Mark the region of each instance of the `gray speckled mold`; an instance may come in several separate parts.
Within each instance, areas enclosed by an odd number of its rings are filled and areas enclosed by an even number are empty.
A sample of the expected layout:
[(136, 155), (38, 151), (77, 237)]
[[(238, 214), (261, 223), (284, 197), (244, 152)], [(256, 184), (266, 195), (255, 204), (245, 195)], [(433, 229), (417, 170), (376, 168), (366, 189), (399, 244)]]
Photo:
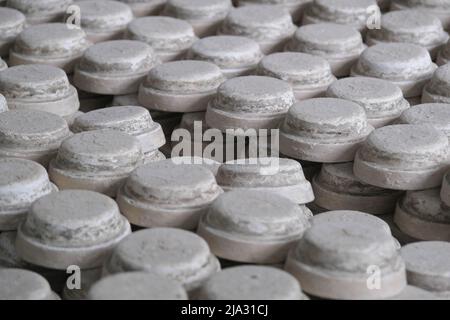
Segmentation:
[[(400, 255), (398, 242), (393, 238), (388, 225), (382, 220), (371, 215), (355, 211), (331, 211), (315, 216), (312, 220), (312, 225), (289, 254), (285, 269), (296, 277), (300, 282), (304, 291), (317, 297), (333, 299), (376, 299), (393, 297), (406, 288), (406, 278), (405, 265)], [(368, 285), (371, 273), (367, 271), (376, 266), (380, 272), (380, 290), (371, 290)]]
[(134, 40), (142, 41), (150, 45), (154, 50), (159, 59), (164, 62), (179, 60), (184, 57), (187, 51), (198, 38), (197, 38), (191, 25), (187, 22), (183, 20), (170, 17), (143, 17), (132, 21), (127, 28), (127, 38)]
[(304, 24), (312, 24), (324, 22), (329, 22), (352, 26), (360, 31), (366, 30), (366, 24), (369, 16), (368, 9), (373, 6), (377, 6), (376, 0), (315, 0), (309, 5), (308, 5), (305, 11), (302, 22)]
[(92, 44), (86, 39), (86, 34), (81, 28), (71, 27), (63, 23), (49, 23), (47, 24), (42, 24), (28, 28), (21, 32), (17, 37), (15, 43), (10, 52), (9, 61), (10, 66), (29, 64), (46, 64), (63, 69), (66, 73), (72, 73), (75, 65), (81, 57), (85, 50)]
[(302, 292), (300, 285), (296, 279), (286, 272), (273, 267), (259, 266), (237, 266), (222, 271), (214, 275), (204, 284), (200, 290), (198, 299), (203, 300), (309, 300)]
[(441, 185), (442, 177), (450, 164), (449, 149), (449, 141), (446, 135), (430, 125), (417, 125), (402, 124), (383, 127), (375, 130), (357, 152), (353, 169), (356, 176), (363, 181), (379, 187), (400, 190), (416, 190), (433, 188)]
[(369, 124), (377, 128), (390, 124), (402, 114), (410, 106), (408, 102), (403, 96), (402, 90), (394, 84), (386, 80), (364, 77), (351, 77), (349, 78), (341, 79), (331, 84), (326, 93), (328, 97), (338, 98), (351, 101), (356, 103), (363, 107), (366, 112)]
[(361, 106), (353, 102), (341, 99), (331, 98), (315, 98), (296, 103), (289, 111), (285, 119), (280, 128), (280, 152), (285, 155), (297, 159), (309, 161), (331, 163), (352, 161), (357, 150), (361, 144), (373, 130), (373, 127), (368, 124), (366, 114)]
[(437, 67), (432, 61), (429, 53), (425, 48), (414, 44), (406, 43), (380, 43), (365, 50), (361, 55), (357, 63), (353, 67), (351, 72), (353, 76), (364, 76), (378, 78), (391, 81), (402, 89), (405, 98), (416, 97), (422, 95), (422, 91), (425, 85), (431, 78)]
[(28, 24), (40, 24), (48, 22), (62, 22), (67, 9), (73, 2), (73, 0), (8, 0), (7, 6), (19, 10), (25, 15)]
[(367, 45), (374, 45), (380, 43), (389, 43), (396, 42), (417, 44), (428, 49), (432, 58), (436, 58), (436, 56), (441, 47), (446, 44), (449, 38), (448, 34), (444, 30), (440, 21), (436, 16), (420, 10), (402, 10), (390, 12), (382, 16), (381, 21), (381, 29), (373, 29), (368, 31), (366, 41)]
[(50, 113), (34, 110), (10, 110), (0, 114), (0, 158), (20, 158), (32, 160), (40, 163), (46, 167), (50, 159), (54, 157), (63, 140), (70, 137), (71, 133), (65, 120), (58, 116)]
[(450, 299), (450, 243), (438, 241), (427, 241), (414, 243), (403, 247), (401, 251), (402, 256), (405, 261), (408, 280), (408, 283), (431, 292), (442, 298)]
[(286, 52), (282, 53), (275, 53), (267, 56), (262, 59), (258, 66), (257, 73), (260, 75), (275, 77), (288, 82), (292, 87), (297, 100), (303, 100), (323, 96), (327, 88), (337, 79), (332, 73), (330, 65), (326, 59), (308, 54), (295, 52)]
[(143, 17), (148, 16), (159, 15), (163, 10), (167, 0), (118, 0), (127, 4), (132, 10), (135, 17)]
[(116, 247), (110, 258), (104, 265), (104, 275), (134, 271), (142, 271), (147, 272), (175, 280), (182, 284), (191, 297), (194, 295), (197, 290), (207, 279), (220, 270), (220, 265), (218, 260), (211, 252), (206, 242), (202, 238), (191, 232), (172, 228), (153, 228), (136, 232), (129, 236)]
[(168, 0), (164, 10), (164, 14), (170, 16), (184, 20), (190, 23), (199, 37), (203, 37), (215, 34), (219, 26), (232, 8), (232, 4), (231, 0)]
[(441, 21), (445, 29), (450, 29), (450, 0), (391, 0), (391, 11), (396, 10), (415, 9), (419, 9), (425, 11), (438, 17)]
[(305, 231), (310, 225), (311, 212), (303, 205), (299, 205), (282, 196), (273, 193), (250, 190), (236, 190), (222, 194), (211, 206), (208, 212), (201, 218), (197, 233), (208, 242), (213, 253), (219, 257), (229, 260), (247, 263), (270, 264), (283, 263), (289, 250), (296, 241), (301, 238)]
[(155, 274), (151, 274), (143, 272), (127, 272), (106, 277), (93, 285), (89, 292), (88, 297), (89, 300), (187, 300), (188, 298), (186, 291), (180, 283), (174, 280)]
[(450, 140), (450, 104), (438, 103), (427, 103), (414, 106), (404, 112), (398, 120), (399, 123), (406, 124), (428, 124), (433, 126), (437, 129), (443, 132)]
[(117, 200), (122, 212), (132, 224), (143, 227), (174, 227), (192, 230), (196, 229), (199, 219), (208, 209), (211, 203), (222, 193), (222, 189), (218, 186), (212, 172), (201, 166), (177, 164), (170, 160), (167, 160), (142, 166), (134, 171), (119, 190)]
[(268, 5), (258, 5), (256, 6), (248, 6), (242, 7), (232, 10), (225, 20), (218, 32), (222, 34), (245, 36), (258, 42), (263, 53), (268, 54), (276, 51), (280, 51), (296, 30), (296, 26), (293, 24), (291, 16), (287, 10)]
[(295, 101), (293, 90), (289, 84), (281, 80), (270, 77), (262, 76), (244, 76), (227, 80), (226, 82), (219, 87), (215, 98), (209, 103), (206, 115), (206, 121), (209, 127), (222, 130), (224, 132), (228, 129), (273, 129), (278, 128), (279, 124)]
[(431, 241), (431, 240), (450, 241), (450, 208), (441, 203), (439, 188), (420, 191), (410, 191), (398, 202), (394, 218), (395, 222), (402, 232), (416, 239)]
[(288, 10), (290, 13), (294, 22), (300, 22), (302, 18), (305, 8), (308, 3), (313, 0), (237, 0), (238, 6), (255, 5), (271, 5), (280, 8)]
[(220, 35), (218, 36), (206, 37), (195, 42), (187, 54), (189, 59), (208, 61), (213, 63), (220, 67), (224, 75), (229, 78), (250, 74), (256, 67), (263, 56), (263, 54), (257, 42), (249, 38), (240, 36), (234, 36)]
[(133, 19), (133, 14), (131, 9), (128, 5), (117, 1), (92, 0), (88, 1), (77, 1), (76, 5), (80, 7), (81, 13), (80, 21), (82, 29), (86, 32), (88, 39), (94, 43), (122, 38), (125, 32), (127, 26)]
[(362, 181), (379, 187), (400, 190), (416, 190), (427, 189), (440, 186), (444, 175), (450, 163), (449, 150), (449, 141), (446, 135), (429, 125), (413, 125), (401, 124), (383, 127), (375, 130), (368, 138), (356, 154), (354, 165), (354, 174)]
[(115, 40), (98, 43), (88, 48), (75, 69), (74, 82), (77, 88), (93, 93), (111, 95), (131, 94), (137, 92), (140, 84), (145, 78), (148, 72), (154, 67), (157, 62), (153, 49), (147, 44), (139, 41), (129, 40)]
[(132, 231), (126, 218), (122, 216), (116, 203), (108, 197), (95, 192), (80, 190), (67, 190), (47, 195), (34, 202), (25, 221), (19, 227), (16, 242), (16, 248), (21, 258), (28, 262), (36, 265), (65, 271), (69, 265), (76, 265), (83, 269), (95, 268), (101, 266), (104, 260), (110, 255), (113, 248)]
[(51, 183), (44, 167), (35, 162), (29, 160), (14, 158), (8, 158), (4, 159), (0, 159), (0, 171), (2, 174), (0, 177), (0, 231), (16, 230), (18, 226), (25, 217), (32, 203), (36, 200), (57, 190), (57, 188)]
[(103, 130), (87, 131), (78, 133), (67, 139), (62, 143), (56, 158), (51, 161), (49, 169), (49, 174), (52, 181), (61, 189), (80, 189), (96, 191), (113, 197), (116, 195), (117, 189), (133, 170), (138, 166), (142, 164), (143, 158), (143, 154), (141, 150), (141, 145), (138, 139), (134, 137), (116, 130), (108, 130)]
[(443, 179), (441, 191), (440, 196), (442, 201), (446, 206), (450, 208), (450, 171), (448, 172), (447, 172)]
[(9, 109), (32, 109), (49, 112), (64, 117), (70, 116), (77, 112), (79, 108), (79, 101), (76, 90), (70, 83), (64, 71), (50, 65), (23, 65), (11, 67), (1, 72), (0, 73), (0, 91), (7, 100)]
[(7, 102), (5, 98), (1, 93), (0, 95), (0, 113), (10, 110), (8, 108)]
[(11, 47), (12, 47), (17, 36), (21, 33), (25, 26), (26, 20), (25, 16), (19, 11), (9, 8), (0, 8), (0, 57), (5, 57), (9, 55), (9, 51)]
[(422, 95), (422, 103), (443, 103), (450, 104), (450, 64), (445, 64), (447, 65), (440, 66), (434, 73), (431, 79), (424, 87)]
[(298, 204), (304, 204), (314, 201), (314, 195), (309, 181), (307, 181), (303, 173), (302, 166), (295, 160), (283, 158), (278, 159), (272, 158), (253, 158), (227, 162), (221, 165), (216, 176), (218, 184), (226, 191), (234, 191), (248, 190), (261, 191), (274, 193), (285, 197)]
[(314, 193), (316, 197), (315, 204), (328, 210), (352, 210), (365, 212), (378, 215), (383, 214), (392, 214), (395, 210), (396, 203), (402, 192), (372, 186), (362, 182), (353, 175), (353, 163), (349, 162), (336, 164), (323, 164), (321, 171), (314, 177), (312, 182)]
[(350, 70), (366, 47), (363, 41), (361, 33), (349, 26), (330, 23), (320, 23), (300, 27), (295, 33), (291, 41), (286, 46), (285, 50), (288, 51), (302, 52), (318, 56), (324, 58), (329, 62), (334, 75), (338, 77), (344, 77), (350, 75)]
[(142, 107), (136, 106), (122, 106), (120, 107), (111, 107), (92, 111), (85, 114), (81, 115), (75, 119), (71, 129), (74, 133), (104, 129), (114, 129), (136, 137), (140, 141), (144, 157), (144, 162), (160, 159), (164, 161), (165, 157), (157, 150), (166, 143), (165, 137), (160, 124), (154, 122), (148, 110)]
[(147, 77), (140, 87), (138, 99), (141, 104), (149, 109), (170, 112), (188, 112), (205, 111), (209, 100), (214, 96), (219, 85), (223, 83), (225, 79), (219, 67), (209, 62), (189, 60), (168, 62), (155, 67), (149, 73)]
[[(174, 129), (180, 122), (182, 115), (179, 113), (165, 112), (148, 109), (153, 120), (157, 122), (161, 125), (165, 135), (166, 135), (166, 140), (170, 142), (170, 137)], [(141, 106), (138, 100), (138, 94), (131, 94), (129, 95), (119, 95), (113, 97), (112, 106)]]
[(51, 288), (47, 280), (38, 274), (30, 271), (19, 269), (0, 269), (0, 300), (60, 300), (59, 296), (51, 290)]

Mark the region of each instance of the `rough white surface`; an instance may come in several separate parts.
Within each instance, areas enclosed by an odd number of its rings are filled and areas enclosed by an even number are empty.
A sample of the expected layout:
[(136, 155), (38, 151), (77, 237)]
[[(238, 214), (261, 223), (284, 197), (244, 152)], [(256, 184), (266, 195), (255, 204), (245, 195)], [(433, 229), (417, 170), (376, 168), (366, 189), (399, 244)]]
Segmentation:
[[(400, 255), (398, 243), (392, 236), (388, 225), (383, 221), (371, 215), (355, 211), (332, 211), (315, 216), (312, 221), (312, 227), (306, 231), (289, 257), (286, 268), (296, 276), (302, 284), (302, 288), (308, 293), (326, 298), (349, 299), (370, 299), (374, 297), (385, 298), (396, 295), (406, 287), (405, 265)], [(382, 271), (381, 281), (383, 290), (369, 290), (367, 286), (367, 271), (369, 267), (375, 265)]]
[(41, 101), (62, 99), (70, 94), (70, 85), (67, 77), (63, 70), (51, 66), (41, 65), (21, 65), (6, 69), (0, 73), (0, 90), (7, 100), (12, 100), (21, 99), (31, 101)]
[(172, 92), (175, 94), (205, 92), (214, 90), (225, 80), (219, 68), (211, 63), (202, 61), (184, 60), (165, 63), (155, 67), (150, 72), (143, 85), (144, 88), (147, 87), (170, 93)]
[(217, 19), (224, 18), (232, 7), (231, 0), (168, 0), (165, 9), (165, 13), (170, 16), (171, 16), (188, 21), (195, 21), (213, 19)]
[(0, 114), (0, 149), (7, 153), (8, 151), (21, 153), (25, 154), (40, 151), (50, 153), (56, 152), (63, 141), (71, 135), (67, 124), (64, 119), (56, 115), (50, 113), (34, 110), (10, 110)]
[(399, 11), (392, 11), (382, 16), (381, 21), (381, 29), (377, 29), (369, 30), (367, 35), (369, 43), (387, 42), (396, 42), (413, 43), (428, 48), (435, 48), (446, 43), (448, 39), (448, 35), (444, 30), (441, 21), (435, 16), (429, 13), (419, 10), (403, 10)]
[(353, 162), (345, 162), (347, 163), (327, 164), (323, 164), (321, 170), (313, 179), (313, 186), (316, 198), (315, 203), (319, 206), (329, 210), (337, 210), (350, 209), (375, 214), (391, 214), (394, 212), (397, 200), (400, 196), (401, 192), (377, 187), (360, 181), (353, 173)]
[(354, 170), (357, 177), (367, 183), (387, 188), (403, 190), (416, 190), (437, 187), (442, 182), (442, 177), (449, 163), (449, 144), (447, 136), (430, 125), (413, 125), (402, 124), (388, 126), (377, 129), (370, 135), (356, 154)]
[(150, 45), (154, 49), (157, 54), (172, 53), (181, 53), (190, 48), (197, 38), (191, 25), (186, 21), (170, 17), (164, 17), (146, 17), (133, 20), (128, 26), (128, 31), (127, 35), (129, 39), (142, 41)]
[(404, 99), (402, 91), (399, 87), (385, 80), (373, 78), (361, 77), (349, 78), (341, 79), (331, 84), (327, 91), (327, 96), (352, 101), (362, 106), (366, 112), (369, 121), (384, 118), (392, 119), (397, 117), (405, 110), (409, 107), (409, 103)]
[(199, 299), (214, 300), (304, 300), (305, 298), (298, 282), (294, 277), (283, 271), (272, 267), (258, 266), (239, 266), (226, 269), (212, 276), (202, 287), (199, 294)]
[(364, 49), (362, 37), (358, 31), (348, 26), (331, 23), (317, 23), (319, 24), (306, 25), (299, 28), (295, 33), (292, 40), (288, 46), (288, 49), (292, 51), (297, 51), (325, 57), (340, 57), (352, 54), (360, 54)]
[(81, 27), (88, 32), (109, 32), (119, 30), (124, 30), (133, 19), (133, 14), (130, 7), (120, 1), (88, 0), (90, 1), (77, 1), (76, 5), (80, 7), (81, 13)]
[(21, 269), (0, 269), (0, 300), (59, 300), (58, 296), (52, 292), (49, 284), (45, 278), (36, 273)]
[(283, 131), (308, 138), (318, 139), (325, 138), (333, 139), (334, 138), (338, 139), (344, 136), (350, 137), (359, 135), (366, 131), (368, 126), (367, 122), (367, 118), (363, 108), (355, 103), (341, 99), (331, 98), (316, 98), (296, 103), (289, 111), (282, 127)]
[(76, 265), (83, 269), (88, 269), (100, 267), (116, 245), (131, 232), (129, 222), (121, 215), (116, 203), (111, 198), (95, 192), (79, 190), (67, 190), (47, 195), (34, 202), (25, 221), (19, 228), (16, 243), (16, 247), (20, 256), (26, 261), (36, 265), (59, 270), (65, 270), (71, 265)]
[(53, 165), (61, 170), (73, 171), (81, 174), (84, 173), (89, 176), (97, 174), (119, 175), (133, 171), (140, 163), (142, 159), (142, 151), (138, 140), (130, 135), (114, 130), (103, 129), (78, 133), (63, 142)]
[(257, 42), (249, 38), (237, 36), (218, 35), (204, 38), (199, 40), (194, 43), (188, 54), (189, 58), (197, 60), (209, 61), (217, 65), (222, 69), (227, 69), (254, 66), (259, 62), (263, 55)]
[(127, 75), (135, 73), (144, 74), (150, 70), (156, 63), (153, 50), (148, 44), (132, 40), (114, 40), (96, 44), (87, 49), (80, 62), (77, 69), (89, 73), (96, 73), (108, 75)]
[(428, 52), (426, 49), (417, 45), (408, 43), (382, 43), (367, 49), (362, 53), (358, 62), (354, 69), (357, 74), (372, 77), (394, 81), (415, 80), (427, 79), (431, 77), (437, 66), (432, 61)]
[(21, 159), (11, 159), (5, 158), (0, 160), (0, 171), (2, 174), (0, 177), (0, 230), (15, 230), (26, 215), (32, 203), (36, 200), (44, 196), (49, 194), (55, 190), (50, 182), (45, 168), (33, 161)]
[(129, 236), (116, 247), (111, 257), (105, 266), (105, 272), (110, 273), (116, 273), (132, 271), (143, 271), (166, 277), (177, 281), (183, 284), (184, 288), (188, 291), (196, 290), (207, 279), (213, 274), (220, 270), (220, 266), (217, 259), (212, 255), (206, 242), (194, 233), (177, 229), (165, 228), (155, 228), (136, 232)]
[(440, 240), (445, 241), (450, 240), (450, 212), (449, 208), (442, 204), (440, 197), (440, 188), (418, 191), (409, 191), (398, 203), (394, 218), (394, 220), (400, 229), (406, 234), (416, 239), (425, 240)]
[(228, 80), (218, 88), (217, 96), (212, 103), (213, 107), (222, 110), (226, 110), (231, 112), (244, 113), (254, 113), (267, 114), (281, 112), (285, 112), (291, 107), (294, 102), (294, 97), (293, 92), (289, 84), (278, 79), (264, 76), (245, 76)]
[(296, 28), (292, 21), (292, 18), (286, 10), (268, 5), (260, 5), (256, 6), (247, 6), (234, 9), (230, 13), (226, 18), (219, 32), (223, 34), (246, 36), (260, 43), (261, 42), (281, 41), (290, 37), (294, 33)]
[(216, 176), (218, 184), (227, 191), (232, 190), (246, 190), (265, 191), (270, 192), (284, 196), (296, 203), (301, 204), (307, 203), (312, 201), (314, 197), (310, 183), (305, 178), (302, 167), (297, 161), (291, 159), (277, 158), (251, 158), (247, 160), (230, 161), (221, 165)]
[(404, 112), (399, 119), (399, 123), (410, 124), (428, 124), (433, 126), (437, 129), (441, 131), (445, 134), (450, 138), (450, 104), (436, 103), (430, 103), (428, 104), (422, 104), (414, 106)]
[(422, 98), (422, 102), (424, 103), (428, 102), (433, 103), (450, 103), (450, 92), (449, 94), (450, 86), (450, 64), (445, 65), (441, 66), (436, 70), (431, 79), (425, 86)]
[(88, 299), (93, 300), (187, 300), (187, 294), (181, 284), (175, 281), (158, 275), (141, 272), (128, 272), (126, 273), (113, 275), (105, 277), (93, 285), (90, 290), (88, 295)]
[(401, 249), (402, 258), (405, 260), (408, 280), (410, 284), (435, 293), (450, 293), (450, 242), (432, 241), (431, 241), (413, 243), (405, 246)]
[(264, 191), (240, 190), (238, 191), (231, 191), (221, 195), (211, 206), (209, 211), (201, 219), (197, 231), (199, 235), (206, 239), (213, 253), (224, 259), (241, 263), (270, 264), (279, 264), (285, 261), (288, 252), (292, 246), (303, 234), (310, 225), (309, 220), (313, 214), (303, 205), (299, 205), (282, 196)]
[(257, 74), (278, 78), (291, 84), (294, 90), (305, 88), (325, 86), (329, 86), (336, 78), (333, 76), (330, 65), (325, 59), (311, 55), (302, 53), (287, 52), (283, 53), (274, 53), (263, 58), (259, 64)]
[(28, 23), (32, 24), (36, 24), (48, 22), (53, 22), (62, 19), (69, 5), (70, 5), (74, 2), (71, 0), (43, 0), (39, 1), (33, 0), (8, 0), (8, 7), (10, 7), (19, 10), (25, 14)]
[(76, 57), (82, 54), (91, 44), (87, 41), (85, 32), (79, 28), (69, 28), (65, 23), (50, 23), (46, 24), (41, 24), (24, 30), (17, 38), (12, 52), (33, 58), (38, 58), (44, 56), (47, 58), (59, 58)]
[(217, 184), (211, 171), (201, 166), (195, 166), (187, 164), (175, 164), (170, 160), (143, 165), (137, 169), (131, 174), (124, 187), (128, 194), (137, 200), (148, 202), (154, 205), (166, 206), (174, 210), (181, 207), (192, 207), (202, 205), (206, 205), (213, 201), (221, 192)]
[(103, 242), (108, 241), (117, 236), (123, 229), (126, 223), (121, 216), (117, 206), (113, 200), (103, 195), (89, 191), (73, 190), (66, 190), (43, 197), (33, 203), (26, 221), (21, 230), (26, 235), (33, 238), (37, 241), (52, 246), (57, 246), (67, 248), (73, 248), (85, 246), (93, 246)]
[(366, 23), (368, 16), (367, 9), (372, 6), (376, 6), (377, 2), (374, 0), (315, 0), (307, 9), (305, 13), (305, 20), (310, 23), (325, 22), (332, 22), (350, 25), (360, 30), (364, 29), (366, 27)]

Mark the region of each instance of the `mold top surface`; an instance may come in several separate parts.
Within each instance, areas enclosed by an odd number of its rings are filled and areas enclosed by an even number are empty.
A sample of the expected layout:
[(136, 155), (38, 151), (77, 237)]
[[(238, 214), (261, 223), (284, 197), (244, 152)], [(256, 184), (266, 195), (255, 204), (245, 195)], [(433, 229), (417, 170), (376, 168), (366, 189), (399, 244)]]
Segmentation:
[(109, 73), (124, 73), (128, 74), (147, 73), (156, 63), (153, 49), (147, 44), (140, 41), (128, 40), (113, 40), (95, 44), (87, 49), (80, 62), (79, 69), (86, 72)]
[(264, 76), (244, 76), (228, 80), (218, 88), (218, 92), (214, 102), (216, 107), (239, 112), (255, 112), (259, 113), (272, 112), (286, 112), (293, 104), (295, 99), (292, 89), (289, 84), (281, 80)]
[(0, 73), (0, 90), (7, 99), (55, 100), (61, 98), (67, 97), (70, 91), (70, 85), (67, 76), (64, 71), (58, 68), (47, 65), (34, 64), (30, 65), (22, 65), (11, 67), (1, 72)]
[(108, 276), (95, 283), (91, 288), (88, 296), (90, 300), (187, 300), (187, 295), (181, 284), (173, 280), (154, 274), (143, 272), (127, 272)]
[(143, 85), (149, 87), (164, 91), (184, 93), (201, 92), (205, 92), (215, 90), (219, 85), (225, 81), (221, 71), (217, 66), (209, 62), (190, 60), (183, 60), (181, 61), (168, 62), (157, 66), (151, 70)]
[(311, 212), (307, 209), (296, 204), (281, 196), (266, 192), (246, 190), (238, 190), (225, 193), (218, 197), (211, 206), (206, 218), (208, 225), (220, 231), (232, 234), (239, 236), (258, 237), (269, 239), (290, 239), (300, 237), (303, 233), (310, 225)]
[(211, 62), (222, 68), (228, 68), (239, 67), (243, 65), (257, 64), (259, 62), (263, 55), (257, 42), (249, 38), (240, 36), (224, 35), (214, 36), (204, 38), (195, 42), (190, 50), (190, 55), (195, 59), (203, 60)]
[(212, 276), (201, 289), (201, 297), (213, 300), (270, 300), (274, 299), (281, 300), (298, 300), (302, 298), (302, 293), (298, 281), (285, 271), (276, 268), (263, 266), (240, 266), (228, 268)]

